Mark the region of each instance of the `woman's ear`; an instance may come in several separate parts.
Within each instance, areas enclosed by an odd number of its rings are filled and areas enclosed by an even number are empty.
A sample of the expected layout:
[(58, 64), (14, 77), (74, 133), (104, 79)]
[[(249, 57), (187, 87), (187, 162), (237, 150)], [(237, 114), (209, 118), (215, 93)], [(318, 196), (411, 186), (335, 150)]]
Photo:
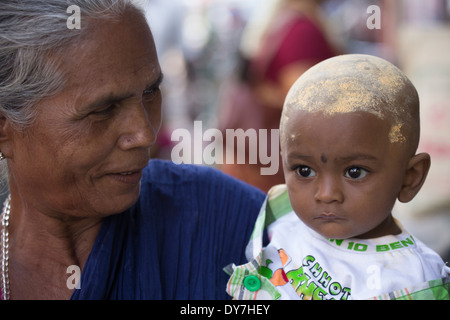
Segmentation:
[(426, 153), (419, 153), (411, 158), (408, 164), (403, 183), (402, 188), (398, 196), (398, 200), (405, 203), (410, 201), (414, 198), (421, 188), (426, 179), (430, 166), (431, 162), (430, 155)]
[(11, 157), (11, 124), (10, 120), (1, 113), (0, 114), (0, 151), (3, 155), (4, 157), (9, 158)]

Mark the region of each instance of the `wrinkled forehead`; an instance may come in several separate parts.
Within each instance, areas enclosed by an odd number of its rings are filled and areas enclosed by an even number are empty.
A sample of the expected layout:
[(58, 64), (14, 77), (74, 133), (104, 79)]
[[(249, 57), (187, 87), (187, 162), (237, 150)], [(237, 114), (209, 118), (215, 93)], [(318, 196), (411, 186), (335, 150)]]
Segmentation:
[(383, 59), (366, 55), (343, 55), (326, 60), (316, 65), (303, 74), (292, 86), (286, 98), (284, 106), (281, 126), (283, 129), (283, 122), (287, 121), (289, 114), (293, 111), (320, 112), (330, 116), (337, 114), (356, 112), (368, 112), (382, 119), (393, 119), (391, 142), (400, 142), (403, 138), (399, 130), (409, 114), (408, 108), (414, 103), (415, 96), (408, 93), (415, 89), (405, 75), (396, 67)]

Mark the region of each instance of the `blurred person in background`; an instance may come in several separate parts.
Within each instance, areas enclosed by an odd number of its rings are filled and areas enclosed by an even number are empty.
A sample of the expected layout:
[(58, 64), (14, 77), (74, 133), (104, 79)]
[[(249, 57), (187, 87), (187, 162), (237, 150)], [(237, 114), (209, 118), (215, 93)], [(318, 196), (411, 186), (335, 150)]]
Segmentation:
[[(268, 151), (270, 155), (273, 151), (279, 154), (279, 150), (271, 150), (271, 129), (278, 129), (284, 98), (293, 82), (304, 72), (312, 66), (321, 61), (336, 55), (338, 51), (327, 35), (326, 28), (322, 14), (319, 0), (273, 0), (265, 2), (266, 7), (249, 22), (243, 34), (241, 52), (242, 60), (239, 79), (233, 79), (225, 87), (222, 93), (219, 114), (219, 127), (224, 131), (228, 129), (268, 129)], [(257, 187), (266, 193), (273, 184), (285, 183), (281, 168), (275, 175), (261, 175), (260, 170), (262, 163), (250, 164), (248, 157), (249, 152), (247, 143), (244, 150), (236, 148), (225, 152), (234, 152), (235, 159), (234, 164), (229, 163), (219, 166), (222, 171)], [(236, 156), (245, 151), (246, 159), (244, 164), (237, 164)], [(227, 145), (227, 141), (224, 137), (224, 144)]]

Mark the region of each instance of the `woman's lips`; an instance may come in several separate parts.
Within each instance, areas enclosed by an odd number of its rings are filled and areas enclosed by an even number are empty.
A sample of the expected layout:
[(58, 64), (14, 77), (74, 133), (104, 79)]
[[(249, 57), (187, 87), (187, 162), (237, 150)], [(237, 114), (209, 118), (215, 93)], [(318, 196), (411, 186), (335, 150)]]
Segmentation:
[(136, 171), (132, 171), (122, 172), (109, 174), (107, 175), (119, 182), (126, 184), (134, 185), (139, 183), (142, 177), (142, 170), (138, 170)]

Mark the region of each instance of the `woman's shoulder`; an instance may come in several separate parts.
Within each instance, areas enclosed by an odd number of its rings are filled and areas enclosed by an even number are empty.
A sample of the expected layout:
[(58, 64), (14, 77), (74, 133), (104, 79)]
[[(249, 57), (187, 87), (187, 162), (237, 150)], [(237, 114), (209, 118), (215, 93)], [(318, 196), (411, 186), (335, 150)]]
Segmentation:
[(162, 183), (168, 183), (170, 184), (175, 182), (179, 183), (181, 179), (181, 181), (195, 181), (199, 179), (208, 174), (217, 174), (214, 169), (209, 167), (197, 165), (183, 164), (176, 164), (168, 160), (152, 159), (144, 170), (144, 181)]
[(207, 192), (217, 192), (222, 193), (225, 191), (232, 194), (243, 194), (247, 196), (253, 196), (262, 202), (265, 196), (263, 192), (258, 189), (232, 177), (214, 168), (206, 166), (186, 164), (174, 164), (173, 162), (165, 160), (152, 159), (144, 171), (143, 180), (143, 184), (147, 184), (156, 189), (165, 188), (193, 188)]

